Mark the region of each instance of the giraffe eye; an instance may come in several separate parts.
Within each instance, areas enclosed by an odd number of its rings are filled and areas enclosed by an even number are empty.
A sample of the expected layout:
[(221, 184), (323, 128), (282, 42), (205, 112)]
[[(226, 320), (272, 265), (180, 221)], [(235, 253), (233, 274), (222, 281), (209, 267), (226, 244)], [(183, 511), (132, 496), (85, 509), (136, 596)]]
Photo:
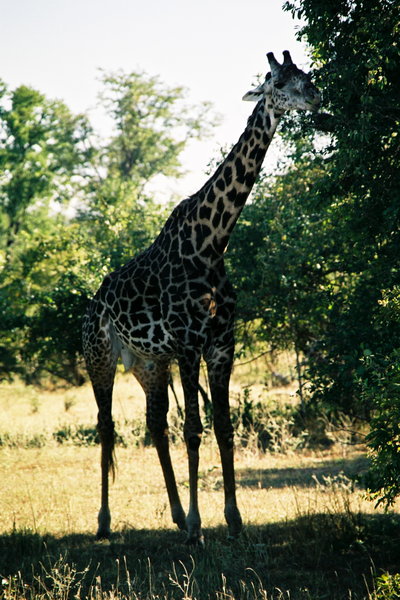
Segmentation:
[(284, 85), (284, 82), (278, 82), (274, 84), (274, 87), (277, 89), (282, 89)]

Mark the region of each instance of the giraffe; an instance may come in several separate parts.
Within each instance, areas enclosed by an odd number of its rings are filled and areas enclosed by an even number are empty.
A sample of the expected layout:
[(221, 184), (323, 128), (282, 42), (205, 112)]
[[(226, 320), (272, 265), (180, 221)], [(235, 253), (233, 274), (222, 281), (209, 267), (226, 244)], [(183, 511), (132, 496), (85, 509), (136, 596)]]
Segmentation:
[[(242, 528), (242, 519), (237, 505), (234, 466), (233, 430), (229, 412), (229, 382), (233, 362), (234, 342), (233, 334), (235, 294), (225, 272), (223, 255), (231, 233), (259, 173), (268, 147), (281, 117), (289, 109), (317, 111), (320, 103), (319, 93), (308, 75), (296, 67), (287, 50), (281, 65), (271, 52), (267, 54), (270, 70), (262, 84), (245, 94), (244, 100), (255, 101), (256, 105), (239, 140), (213, 174), (199, 191), (176, 206), (155, 240), (146, 250), (106, 277), (89, 305), (83, 324), (83, 350), (98, 409), (98, 429), (101, 445), (101, 506), (98, 516), (97, 539), (110, 538), (109, 473), (114, 474), (114, 425), (112, 415), (112, 393), (117, 361), (121, 358), (126, 370), (130, 370), (143, 388), (146, 398), (146, 422), (158, 455), (165, 481), (173, 522), (181, 529), (187, 531), (187, 543), (204, 543), (198, 501), (197, 482), (202, 426), (199, 414), (198, 387), (200, 361), (203, 356), (206, 363), (214, 412), (214, 429), (220, 453), (224, 485), (224, 513), (230, 538), (237, 538)], [(184, 436), (187, 449), (189, 472), (189, 510), (186, 516), (180, 500), (169, 451), (167, 413), (168, 409), (168, 387), (171, 360), (177, 360), (184, 394), (185, 409)]]

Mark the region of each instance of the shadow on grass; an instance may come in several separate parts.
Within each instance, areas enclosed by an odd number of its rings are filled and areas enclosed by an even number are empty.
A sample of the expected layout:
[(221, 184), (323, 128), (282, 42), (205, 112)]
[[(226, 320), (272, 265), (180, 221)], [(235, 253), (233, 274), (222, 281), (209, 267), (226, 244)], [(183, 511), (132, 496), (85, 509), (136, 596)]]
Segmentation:
[(336, 477), (342, 473), (352, 481), (356, 481), (359, 487), (363, 487), (363, 477), (369, 465), (369, 459), (363, 456), (355, 458), (323, 461), (320, 465), (313, 467), (276, 468), (266, 469), (238, 469), (236, 472), (238, 483), (240, 487), (273, 488), (282, 488), (288, 486), (309, 487), (315, 487), (316, 483), (316, 479), (323, 484), (324, 478), (332, 478)]
[[(226, 527), (205, 530), (206, 549), (189, 547), (184, 544), (184, 533), (173, 530), (128, 530), (114, 533), (110, 545), (95, 545), (93, 536), (80, 534), (57, 537), (19, 531), (0, 536), (0, 575), (6, 578), (19, 572), (23, 581), (35, 589), (45, 580), (48, 590), (55, 586), (55, 579), (61, 577), (66, 565), (74, 570), (74, 576), (68, 571), (64, 577), (70, 581), (67, 593), (62, 598), (93, 596), (93, 587), (97, 585), (97, 591), (117, 590), (120, 594), (143, 598), (167, 597), (204, 599), (214, 597), (218, 590), (225, 598), (231, 593), (236, 599), (263, 597), (262, 590), (267, 590), (268, 598), (321, 599), (368, 598), (367, 585), (372, 589), (372, 575), (387, 571), (398, 571), (400, 562), (400, 519), (399, 515), (335, 514), (304, 515), (291, 521), (246, 528), (239, 540), (230, 543), (226, 538)], [(285, 591), (286, 595), (280, 596), (277, 589)]]

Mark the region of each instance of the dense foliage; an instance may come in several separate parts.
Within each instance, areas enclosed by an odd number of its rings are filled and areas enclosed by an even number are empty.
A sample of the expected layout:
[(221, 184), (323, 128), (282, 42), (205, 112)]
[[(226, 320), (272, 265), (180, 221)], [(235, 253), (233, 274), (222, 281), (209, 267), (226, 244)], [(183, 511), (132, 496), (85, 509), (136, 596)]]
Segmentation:
[[(360, 360), (365, 350), (386, 355), (392, 352), (399, 334), (398, 322), (392, 319), (384, 321), (378, 317), (383, 290), (394, 290), (400, 275), (398, 267), (400, 192), (398, 160), (400, 145), (399, 131), (400, 113), (398, 102), (400, 95), (400, 84), (397, 72), (400, 56), (397, 42), (399, 30), (399, 3), (392, 1), (377, 2), (371, 0), (339, 3), (307, 1), (287, 4), (308, 22), (301, 32), (312, 47), (324, 93), (325, 108), (330, 113), (321, 124), (330, 132), (332, 142), (326, 160), (326, 175), (318, 184), (314, 194), (319, 206), (331, 212), (335, 223), (333, 234), (336, 244), (325, 263), (346, 275), (346, 280), (336, 295), (330, 319), (318, 346), (324, 358), (324, 364), (310, 365), (312, 378), (317, 392), (342, 409), (360, 411), (358, 380), (364, 374)], [(362, 403), (364, 411), (370, 408)]]
[[(306, 114), (285, 120), (283, 131), (288, 160), (278, 177), (261, 180), (252, 205), (246, 207), (231, 243), (231, 267), (242, 284), (239, 302), (251, 312), (239, 314), (257, 321), (256, 337), (262, 336), (279, 347), (292, 346), (303, 355), (301, 378), (310, 411), (317, 409), (333, 418), (341, 413), (372, 422), (368, 440), (375, 463), (369, 484), (376, 496), (390, 502), (400, 493), (399, 392), (400, 321), (399, 317), (400, 289), (399, 249), (400, 245), (400, 187), (399, 166), (400, 144), (400, 81), (398, 76), (400, 11), (399, 1), (347, 0), (333, 3), (328, 0), (300, 0), (286, 3), (286, 8), (304, 21), (299, 35), (307, 40), (314, 60), (314, 74), (323, 92), (323, 113), (312, 119)], [(249, 249), (253, 239), (254, 245), (251, 252), (240, 254), (244, 243)], [(256, 223), (256, 237), (252, 237), (253, 225), (253, 217)]]
[(88, 299), (107, 272), (120, 265), (152, 241), (165, 217), (168, 208), (157, 203), (148, 191), (149, 183), (159, 176), (180, 175), (179, 155), (189, 138), (203, 135), (211, 123), (208, 103), (194, 108), (185, 105), (183, 88), (169, 88), (153, 77), (140, 73), (103, 73), (103, 91), (100, 99), (114, 126), (110, 140), (100, 141), (84, 115), (74, 116), (63, 103), (50, 101), (37, 91), (23, 86), (9, 92), (3, 83), (0, 92), (0, 162), (2, 169), (0, 180), (0, 379), (18, 375), (28, 382), (39, 382), (44, 375), (79, 385), (84, 379), (81, 364), (81, 321)]
[[(50, 295), (52, 291), (71, 269), (72, 251), (70, 247), (72, 234), (64, 229), (65, 221), (57, 208), (61, 205), (66, 205), (77, 191), (83, 172), (83, 166), (91, 160), (92, 152), (86, 142), (90, 127), (85, 117), (73, 115), (63, 103), (49, 101), (40, 93), (24, 85), (11, 92), (2, 83), (0, 98), (0, 162), (1, 166), (0, 185), (0, 305), (1, 309), (0, 332), (0, 375), (9, 377), (17, 373), (30, 380), (37, 352), (43, 352), (40, 342), (46, 342), (51, 332), (52, 323), (42, 319), (39, 325), (38, 317), (46, 304), (52, 302)], [(61, 366), (66, 356), (60, 347), (59, 356)], [(64, 311), (72, 310), (65, 305)], [(62, 374), (63, 367), (57, 373)], [(67, 276), (72, 279), (72, 272)]]
[(369, 443), (375, 456), (374, 490), (390, 501), (400, 492), (399, 479), (400, 450), (399, 441), (398, 379), (400, 348), (399, 290), (400, 196), (399, 156), (400, 150), (400, 81), (398, 75), (400, 52), (398, 41), (400, 26), (400, 6), (398, 0), (342, 0), (336, 3), (318, 0), (287, 2), (287, 7), (307, 22), (301, 32), (311, 46), (324, 93), (325, 108), (330, 114), (320, 123), (330, 134), (332, 142), (326, 160), (326, 174), (317, 185), (314, 194), (317, 203), (333, 215), (335, 251), (327, 256), (325, 263), (330, 269), (336, 261), (338, 271), (343, 274), (343, 283), (336, 292), (328, 320), (316, 344), (322, 360), (309, 362), (309, 374), (314, 398), (319, 397), (329, 405), (363, 416), (372, 415)]

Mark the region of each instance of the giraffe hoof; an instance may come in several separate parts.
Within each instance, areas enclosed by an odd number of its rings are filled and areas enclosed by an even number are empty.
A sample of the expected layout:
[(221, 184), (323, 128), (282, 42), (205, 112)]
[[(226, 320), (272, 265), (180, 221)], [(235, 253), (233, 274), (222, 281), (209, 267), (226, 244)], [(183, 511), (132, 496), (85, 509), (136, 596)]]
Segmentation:
[(226, 508), (225, 514), (228, 525), (228, 540), (236, 540), (239, 536), (242, 530), (243, 525), (240, 513), (236, 506), (231, 506)]
[(109, 538), (102, 538), (96, 537), (95, 544), (97, 546), (103, 546), (105, 547), (110, 546), (111, 543)]
[(200, 533), (194, 533), (191, 535), (188, 534), (188, 536), (185, 542), (185, 545), (190, 546), (194, 546), (200, 548), (204, 548), (205, 546), (205, 541), (202, 532), (198, 532)]
[(241, 522), (239, 523), (231, 524), (228, 529), (228, 540), (237, 540), (239, 537), (241, 533), (242, 529), (242, 524)]
[(183, 520), (175, 521), (174, 522), (181, 531), (187, 531), (186, 521), (184, 518)]
[(110, 538), (111, 534), (111, 516), (108, 507), (102, 507), (99, 512), (98, 517), (98, 525), (96, 537), (97, 540), (106, 540)]
[(175, 513), (173, 513), (172, 518), (173, 522), (177, 525), (180, 530), (187, 531), (186, 518), (186, 516), (183, 510), (183, 508)]
[(111, 531), (108, 529), (105, 530), (99, 529), (96, 534), (96, 541), (100, 542), (110, 540), (111, 535)]

